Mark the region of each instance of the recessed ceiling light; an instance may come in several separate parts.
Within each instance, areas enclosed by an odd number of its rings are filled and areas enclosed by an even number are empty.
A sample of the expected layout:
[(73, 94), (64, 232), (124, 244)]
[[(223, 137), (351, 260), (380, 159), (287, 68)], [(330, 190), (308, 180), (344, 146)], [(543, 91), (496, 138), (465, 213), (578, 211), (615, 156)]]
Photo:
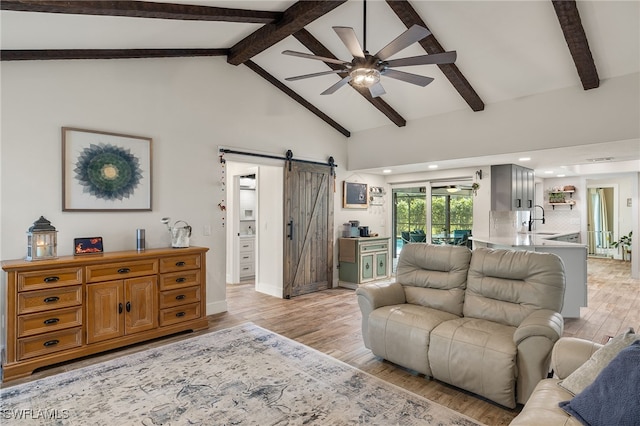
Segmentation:
[(546, 174), (553, 174), (553, 171), (551, 170), (547, 170), (543, 172)]
[(529, 161), (532, 159), (529, 157), (523, 157), (519, 158), (519, 161)]
[(563, 174), (558, 174), (557, 177), (564, 177), (567, 175)]
[(381, 173), (388, 174), (392, 172), (392, 170), (390, 169), (385, 169), (381, 171), (383, 172)]
[(429, 165), (428, 168), (431, 169), (437, 169), (438, 167), (438, 165), (432, 164), (433, 165)]

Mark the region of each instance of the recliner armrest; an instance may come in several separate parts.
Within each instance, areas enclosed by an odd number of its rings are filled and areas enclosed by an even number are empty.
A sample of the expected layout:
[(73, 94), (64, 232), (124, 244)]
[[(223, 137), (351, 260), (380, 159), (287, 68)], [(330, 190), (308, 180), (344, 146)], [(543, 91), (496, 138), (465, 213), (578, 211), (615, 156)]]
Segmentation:
[(558, 313), (551, 310), (540, 309), (533, 312), (519, 325), (514, 334), (514, 343), (518, 345), (528, 338), (534, 336), (542, 336), (546, 337), (554, 343), (562, 336), (564, 324), (562, 316)]
[(360, 286), (356, 290), (356, 294), (358, 298), (358, 302), (362, 315), (362, 335), (366, 347), (371, 349), (370, 339), (368, 333), (368, 325), (369, 315), (376, 309), (383, 306), (401, 304), (406, 302), (406, 298), (404, 290), (401, 284), (394, 282), (386, 282), (384, 283), (372, 283)]
[(588, 360), (594, 352), (595, 352), (604, 345), (582, 339), (570, 337), (563, 337), (555, 344), (552, 352), (551, 367), (558, 378), (563, 379), (567, 377)]
[(385, 306), (406, 303), (406, 298), (402, 285), (396, 282), (386, 282), (382, 283), (372, 283), (359, 286), (356, 290), (356, 294), (360, 300), (362, 298), (366, 300), (371, 310), (372, 311), (380, 307)]

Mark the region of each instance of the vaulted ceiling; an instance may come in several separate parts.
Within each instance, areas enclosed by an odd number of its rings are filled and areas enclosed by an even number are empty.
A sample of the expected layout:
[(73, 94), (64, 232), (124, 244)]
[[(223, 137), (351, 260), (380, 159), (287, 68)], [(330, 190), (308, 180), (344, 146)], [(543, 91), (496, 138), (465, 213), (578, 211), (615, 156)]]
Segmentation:
[[(579, 85), (585, 90), (597, 90), (601, 81), (640, 71), (639, 3), (635, 1), (501, 1), (493, 2), (477, 1), (371, 0), (367, 2), (367, 21), (363, 23), (363, 4), (362, 0), (316, 1), (233, 1), (215, 0), (109, 1), (1, 0), (2, 19), (1, 60), (96, 59), (126, 60), (136, 58), (207, 56), (226, 57), (229, 67), (246, 66), (316, 115), (345, 136), (352, 132), (388, 125), (403, 127), (409, 121), (462, 109), (481, 111), (495, 103)], [(386, 94), (373, 99), (365, 88), (345, 87), (331, 95), (321, 96), (321, 92), (339, 80), (339, 73), (300, 81), (285, 81), (287, 77), (330, 70), (329, 63), (281, 55), (287, 49), (351, 61), (351, 55), (331, 28), (335, 26), (353, 27), (362, 45), (366, 26), (366, 48), (374, 53), (413, 24), (426, 26), (433, 34), (397, 54), (393, 58), (422, 55), (454, 50), (458, 53), (456, 64), (412, 66), (401, 70), (435, 78), (434, 82), (424, 88), (383, 77)]]

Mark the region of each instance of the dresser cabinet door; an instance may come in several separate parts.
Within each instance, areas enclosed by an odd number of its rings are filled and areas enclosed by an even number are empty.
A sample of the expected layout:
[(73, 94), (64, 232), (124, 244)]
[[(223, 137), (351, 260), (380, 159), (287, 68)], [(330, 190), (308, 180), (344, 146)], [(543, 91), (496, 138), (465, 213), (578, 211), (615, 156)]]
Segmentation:
[(124, 334), (124, 325), (123, 321), (124, 305), (124, 289), (122, 281), (110, 281), (101, 283), (87, 285), (87, 343), (93, 343), (119, 337)]
[(157, 281), (156, 276), (144, 277), (126, 280), (124, 281), (125, 291), (125, 334), (131, 334), (156, 328), (157, 324), (157, 309), (156, 305), (157, 295), (156, 296)]

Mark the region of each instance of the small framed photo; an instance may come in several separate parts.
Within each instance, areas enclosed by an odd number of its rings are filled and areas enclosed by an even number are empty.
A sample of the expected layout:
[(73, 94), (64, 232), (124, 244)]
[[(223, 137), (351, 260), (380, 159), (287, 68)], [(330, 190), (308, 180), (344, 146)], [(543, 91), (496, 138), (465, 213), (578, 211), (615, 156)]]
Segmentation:
[(344, 181), (343, 196), (343, 208), (360, 209), (366, 209), (369, 205), (369, 197), (368, 184), (364, 183), (355, 183)]
[(102, 237), (90, 237), (86, 238), (74, 238), (74, 255), (80, 255), (99, 254), (104, 252), (103, 243)]

